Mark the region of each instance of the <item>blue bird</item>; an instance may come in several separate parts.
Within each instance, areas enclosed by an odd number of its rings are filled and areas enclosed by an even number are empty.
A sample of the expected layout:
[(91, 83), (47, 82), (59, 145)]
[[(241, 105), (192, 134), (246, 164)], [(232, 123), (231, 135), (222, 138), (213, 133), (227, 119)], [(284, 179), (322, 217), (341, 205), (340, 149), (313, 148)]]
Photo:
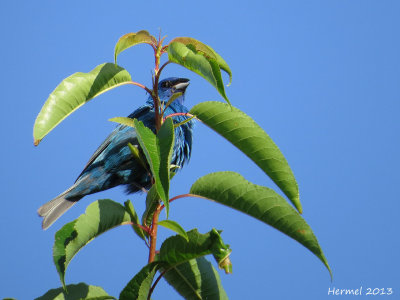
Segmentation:
[[(64, 192), (38, 209), (38, 214), (43, 217), (42, 228), (46, 229), (50, 226), (63, 214), (84, 196), (112, 188), (119, 185), (126, 185), (126, 193), (134, 193), (151, 187), (151, 176), (144, 166), (134, 158), (126, 144), (130, 143), (140, 149), (135, 129), (124, 125), (118, 125), (94, 153), (73, 185)], [(185, 113), (189, 111), (184, 105), (184, 94), (189, 83), (189, 79), (172, 77), (159, 81), (158, 90), (160, 101), (166, 103), (174, 93), (183, 93), (165, 109), (164, 116), (176, 113)], [(175, 140), (172, 157), (171, 164), (181, 167), (190, 159), (192, 144), (192, 138), (193, 120), (175, 128)], [(155, 111), (152, 97), (150, 95), (146, 104), (140, 107), (127, 117), (138, 119), (155, 133)], [(188, 117), (182, 116), (172, 116), (174, 124), (184, 121)]]

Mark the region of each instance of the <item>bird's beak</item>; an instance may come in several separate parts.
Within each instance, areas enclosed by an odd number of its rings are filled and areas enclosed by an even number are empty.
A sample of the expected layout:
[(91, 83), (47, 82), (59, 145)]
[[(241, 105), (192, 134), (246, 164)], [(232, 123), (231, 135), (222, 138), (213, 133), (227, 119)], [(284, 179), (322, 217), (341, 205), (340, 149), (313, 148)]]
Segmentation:
[(183, 78), (179, 78), (176, 82), (173, 87), (175, 90), (175, 92), (179, 92), (184, 93), (189, 84), (189, 79)]

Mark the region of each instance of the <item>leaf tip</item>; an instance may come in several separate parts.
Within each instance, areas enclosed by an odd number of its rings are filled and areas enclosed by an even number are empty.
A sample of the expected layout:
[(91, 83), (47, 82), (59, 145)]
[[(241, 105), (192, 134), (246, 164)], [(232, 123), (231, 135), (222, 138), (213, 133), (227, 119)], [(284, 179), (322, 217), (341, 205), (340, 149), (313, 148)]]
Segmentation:
[(229, 87), (231, 85), (232, 81), (232, 76), (233, 75), (229, 74), (229, 83), (225, 86)]
[(293, 203), (300, 214), (304, 213), (303, 212), (302, 206), (300, 200), (299, 195), (296, 195), (293, 199)]
[(34, 139), (34, 146), (38, 146), (41, 140), (42, 139)]

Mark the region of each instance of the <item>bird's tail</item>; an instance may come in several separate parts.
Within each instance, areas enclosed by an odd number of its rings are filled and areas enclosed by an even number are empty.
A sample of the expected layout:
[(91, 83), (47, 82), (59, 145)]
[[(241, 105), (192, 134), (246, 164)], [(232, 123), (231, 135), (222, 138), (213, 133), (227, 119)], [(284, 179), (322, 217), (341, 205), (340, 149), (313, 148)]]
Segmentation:
[(75, 185), (70, 188), (55, 198), (41, 206), (37, 211), (40, 216), (43, 217), (42, 226), (43, 229), (47, 229), (49, 227), (81, 198), (70, 200), (65, 198), (68, 193), (75, 187)]

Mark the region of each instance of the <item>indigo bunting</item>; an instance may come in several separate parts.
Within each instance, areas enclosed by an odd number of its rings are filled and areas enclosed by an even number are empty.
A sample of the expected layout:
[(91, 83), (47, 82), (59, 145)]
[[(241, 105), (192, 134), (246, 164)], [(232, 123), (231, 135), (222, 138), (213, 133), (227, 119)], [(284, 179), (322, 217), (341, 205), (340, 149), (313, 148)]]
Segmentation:
[[(118, 125), (94, 153), (73, 185), (64, 192), (38, 209), (38, 214), (43, 217), (42, 228), (46, 229), (50, 226), (63, 214), (84, 196), (111, 188), (120, 185), (125, 185), (127, 193), (134, 193), (151, 187), (151, 176), (145, 166), (134, 158), (127, 144), (130, 143), (140, 150), (135, 129), (128, 126)], [(158, 85), (158, 92), (161, 103), (165, 104), (174, 93), (183, 93), (177, 98), (165, 109), (164, 116), (176, 113), (185, 113), (189, 111), (184, 105), (184, 94), (189, 83), (189, 79), (172, 77), (160, 81)], [(181, 167), (190, 159), (192, 144), (192, 137), (193, 121), (191, 120), (175, 128), (175, 140), (172, 157), (171, 164)], [(155, 133), (155, 112), (153, 100), (150, 95), (146, 104), (140, 107), (127, 117), (138, 119)], [(187, 120), (187, 116), (172, 116), (174, 124)]]

